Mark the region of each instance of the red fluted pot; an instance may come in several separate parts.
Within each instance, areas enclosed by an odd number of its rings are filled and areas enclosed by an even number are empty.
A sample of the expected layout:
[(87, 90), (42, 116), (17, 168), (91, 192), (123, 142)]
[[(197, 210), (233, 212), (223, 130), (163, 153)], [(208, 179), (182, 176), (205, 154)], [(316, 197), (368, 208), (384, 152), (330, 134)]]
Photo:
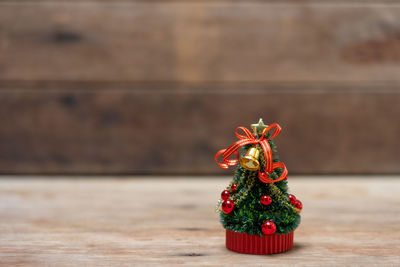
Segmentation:
[(286, 234), (262, 235), (264, 236), (253, 235), (226, 230), (226, 247), (231, 250), (236, 252), (250, 254), (271, 254), (285, 252), (293, 247), (293, 241), (294, 231)]

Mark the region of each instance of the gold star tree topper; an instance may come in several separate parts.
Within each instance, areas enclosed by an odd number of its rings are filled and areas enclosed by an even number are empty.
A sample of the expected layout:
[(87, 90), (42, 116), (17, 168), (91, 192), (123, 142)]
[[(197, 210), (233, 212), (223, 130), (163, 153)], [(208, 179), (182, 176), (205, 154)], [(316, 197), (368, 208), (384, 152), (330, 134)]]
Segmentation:
[(262, 131), (269, 126), (264, 124), (262, 119), (260, 118), (258, 122), (259, 123), (253, 124), (251, 124), (251, 128), (253, 129), (255, 135), (261, 135)]

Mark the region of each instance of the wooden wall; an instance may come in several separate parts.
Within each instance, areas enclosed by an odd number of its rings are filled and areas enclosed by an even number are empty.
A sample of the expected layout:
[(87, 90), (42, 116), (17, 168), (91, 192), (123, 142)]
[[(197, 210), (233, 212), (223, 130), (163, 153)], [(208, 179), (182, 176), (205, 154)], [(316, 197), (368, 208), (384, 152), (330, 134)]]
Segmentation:
[(233, 132), (238, 125), (247, 126), (262, 117), (265, 122), (279, 122), (284, 130), (276, 140), (281, 157), (287, 165), (290, 173), (400, 173), (400, 6), (394, 1), (272, 1), (164, 0), (156, 1), (47, 1), (0, 1), (0, 173), (89, 174), (199, 174), (230, 173), (221, 170), (215, 165), (213, 157), (217, 150), (228, 146), (235, 140)]

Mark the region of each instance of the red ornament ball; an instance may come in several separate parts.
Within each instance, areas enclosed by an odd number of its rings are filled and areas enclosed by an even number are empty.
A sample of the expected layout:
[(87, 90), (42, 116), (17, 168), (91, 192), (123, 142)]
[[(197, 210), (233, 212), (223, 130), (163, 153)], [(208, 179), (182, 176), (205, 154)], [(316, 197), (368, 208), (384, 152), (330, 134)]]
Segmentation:
[(269, 179), (268, 176), (268, 174), (264, 172), (259, 172), (259, 178), (261, 181)]
[(274, 222), (271, 221), (267, 221), (263, 223), (262, 228), (262, 232), (267, 235), (271, 235), (275, 233), (276, 229), (276, 226)]
[(303, 208), (302, 203), (300, 200), (296, 200), (294, 204), (295, 208), (296, 208), (300, 210), (302, 210), (302, 206)]
[(260, 203), (264, 205), (270, 205), (272, 202), (272, 198), (268, 195), (263, 195), (260, 199)]
[(221, 193), (221, 197), (223, 200), (227, 200), (229, 198), (230, 194), (230, 192), (226, 190), (225, 190)]
[(294, 195), (290, 194), (289, 193), (288, 198), (290, 203), (295, 204), (296, 200), (296, 197)]
[(236, 191), (237, 187), (237, 184), (232, 184), (231, 186), (231, 190), (232, 192)]
[(222, 204), (222, 210), (225, 214), (229, 214), (234, 208), (234, 204), (235, 205), (233, 201), (229, 199), (225, 200)]

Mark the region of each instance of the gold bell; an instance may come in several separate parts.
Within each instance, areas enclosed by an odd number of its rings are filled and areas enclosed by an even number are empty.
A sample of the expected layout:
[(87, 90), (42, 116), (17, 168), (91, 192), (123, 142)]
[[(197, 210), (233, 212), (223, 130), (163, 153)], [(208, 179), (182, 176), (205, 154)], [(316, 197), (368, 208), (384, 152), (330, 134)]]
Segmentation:
[(243, 156), (240, 160), (240, 165), (244, 168), (251, 171), (255, 171), (258, 170), (260, 165), (258, 160), (259, 156), (259, 150), (255, 147), (253, 147), (249, 149), (245, 156)]

